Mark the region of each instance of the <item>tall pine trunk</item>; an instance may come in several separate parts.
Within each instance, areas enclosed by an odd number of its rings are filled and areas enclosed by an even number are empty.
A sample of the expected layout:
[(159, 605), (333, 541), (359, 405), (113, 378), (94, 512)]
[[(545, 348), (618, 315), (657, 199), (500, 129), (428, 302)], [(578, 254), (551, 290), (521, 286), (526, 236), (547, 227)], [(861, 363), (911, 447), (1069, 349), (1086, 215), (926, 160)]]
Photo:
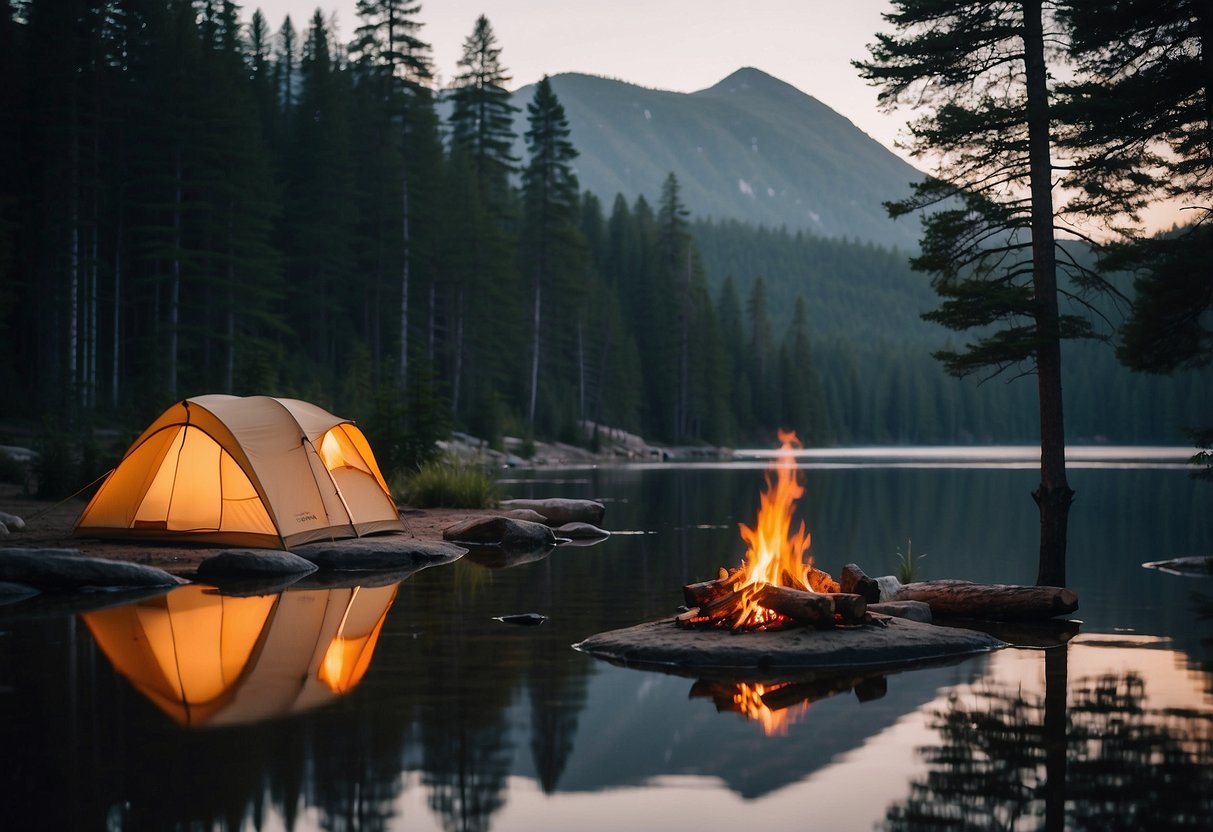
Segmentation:
[(123, 232), (121, 198), (119, 201), (119, 206), (116, 218), (114, 249), (114, 272), (113, 295), (111, 373), (110, 387), (111, 403), (116, 411), (119, 404), (120, 385), (119, 381), (120, 361), (120, 342), (122, 263), (122, 236)]
[[(400, 324), (398, 378), (397, 380), (401, 391), (406, 390), (408, 363), (408, 352), (409, 334), (408, 330), (409, 308), (410, 249), (408, 180), (406, 163), (402, 158), (401, 188), (402, 220), (401, 236), (402, 250), (400, 310)], [(402, 132), (402, 156), (406, 155), (403, 151), (404, 139)], [(402, 124), (402, 131), (408, 129)]]
[(1052, 195), (1049, 110), (1042, 13), (1042, 0), (1026, 0), (1023, 5), (1030, 191), (1036, 347), (1041, 447), (1041, 483), (1033, 495), (1040, 511), (1040, 539), (1038, 585), (1064, 586), (1066, 582), (1066, 554), (1068, 514), (1073, 495), (1066, 478), (1060, 339)]
[(533, 301), (532, 351), (530, 373), (529, 395), (527, 423), (533, 430), (536, 407), (538, 370), (539, 371), (540, 347), (542, 283), (541, 274), (537, 272), (535, 278)]
[(177, 400), (177, 371), (179, 340), (179, 311), (181, 271), (182, 221), (182, 169), (181, 150), (177, 147), (174, 157), (174, 189), (172, 214), (173, 236), (173, 247), (171, 259), (171, 278), (169, 292), (168, 392), (170, 400)]

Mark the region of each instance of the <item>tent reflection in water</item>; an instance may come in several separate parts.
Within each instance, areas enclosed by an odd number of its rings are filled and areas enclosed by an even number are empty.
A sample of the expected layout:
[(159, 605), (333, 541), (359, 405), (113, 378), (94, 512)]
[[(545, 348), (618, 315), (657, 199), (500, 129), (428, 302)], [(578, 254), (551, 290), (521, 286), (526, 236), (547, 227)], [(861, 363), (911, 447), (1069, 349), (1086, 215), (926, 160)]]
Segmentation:
[(81, 536), (203, 542), (284, 549), (312, 541), (354, 537), (385, 531), (405, 531), (397, 509), (364, 434), (352, 423), (304, 401), (258, 396), (205, 395), (181, 401), (168, 409), (135, 441), (82, 513), (75, 532)]
[(183, 726), (217, 726), (247, 723), (307, 710), (331, 701), (356, 687), (367, 671), (387, 612), (396, 597), (397, 586), (286, 591), (272, 596), (224, 597), (211, 588), (191, 583), (160, 597), (121, 607), (85, 613), (83, 619), (113, 666), (153, 703)]

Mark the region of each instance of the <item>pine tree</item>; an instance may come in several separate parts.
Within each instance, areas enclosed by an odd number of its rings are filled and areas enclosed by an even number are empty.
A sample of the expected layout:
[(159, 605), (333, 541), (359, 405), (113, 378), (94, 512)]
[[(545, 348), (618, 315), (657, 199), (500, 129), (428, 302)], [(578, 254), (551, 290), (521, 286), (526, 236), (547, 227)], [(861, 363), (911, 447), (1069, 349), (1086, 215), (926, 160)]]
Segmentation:
[(356, 284), (355, 263), (357, 208), (353, 176), (349, 77), (334, 61), (331, 33), (323, 15), (317, 11), (309, 24), (299, 63), (298, 107), (293, 115), (285, 166), (286, 214), (284, 218), (288, 276), (288, 307), (297, 321), (297, 333), (312, 367), (324, 368), (326, 393), (333, 396), (335, 381), (351, 358), (342, 345), (353, 328), (359, 311), (350, 301), (350, 287)]
[(691, 294), (693, 249), (688, 228), (689, 212), (681, 201), (679, 184), (674, 174), (670, 172), (663, 183), (658, 213), (658, 248), (662, 282), (672, 295), (675, 313), (673, 355), (674, 376), (670, 379), (674, 393), (672, 420), (672, 436), (675, 442), (687, 438), (689, 429), (690, 357), (692, 302)]
[[(936, 207), (925, 219), (921, 254), (912, 261), (916, 269), (930, 274), (943, 303), (925, 318), (959, 331), (977, 330), (976, 339), (963, 350), (936, 353), (952, 373), (961, 376), (1023, 367), (1037, 376), (1041, 446), (1041, 483), (1033, 495), (1041, 511), (1039, 584), (1065, 583), (1066, 526), (1073, 495), (1066, 478), (1060, 340), (1093, 335), (1088, 318), (1059, 312), (1058, 253), (1054, 240), (1053, 163), (1051, 156), (1051, 100), (1045, 42), (1060, 36), (1042, 0), (991, 5), (973, 0), (894, 0), (894, 11), (885, 16), (896, 34), (881, 34), (871, 49), (872, 61), (855, 63), (865, 77), (881, 88), (880, 99), (886, 106), (912, 102), (927, 111), (910, 127), (915, 155), (932, 154), (940, 160), (934, 175), (915, 185), (913, 197), (889, 207), (894, 217)], [(1082, 268), (1071, 268), (1071, 279), (1091, 287), (1099, 282)]]
[(398, 258), (400, 271), (397, 382), (402, 391), (406, 386), (409, 348), (410, 209), (409, 204), (410, 104), (421, 96), (423, 84), (432, 76), (428, 54), (430, 46), (415, 36), (422, 24), (415, 19), (421, 6), (413, 0), (358, 0), (357, 13), (361, 20), (351, 51), (363, 74), (365, 82), (373, 88), (384, 105), (383, 127), (393, 133), (402, 160), (398, 196), (401, 209)]
[(468, 326), (468, 322), (500, 314), (509, 304), (510, 290), (515, 281), (512, 246), (507, 227), (512, 204), (508, 178), (517, 160), (510, 154), (514, 142), (513, 115), (516, 110), (504, 85), (511, 79), (501, 62), (501, 49), (486, 17), (478, 17), (473, 33), (465, 41), (459, 65), (462, 69), (449, 95), (453, 106), (450, 114), (452, 175), (457, 181), (467, 173), (474, 190), (459, 187), (451, 188), (451, 222), (458, 224), (459, 233), (451, 235), (445, 283), (451, 295), (450, 384), (453, 403), (460, 411), (467, 373), (483, 375), (496, 376), (500, 344), (486, 338), (479, 328)]
[[(1102, 249), (1105, 268), (1135, 271), (1135, 297), (1116, 352), (1124, 364), (1140, 372), (1161, 373), (1207, 365), (1213, 358), (1213, 282), (1208, 275), (1213, 256), (1213, 57), (1213, 6), (1201, 0), (1117, 0), (1096, 5), (1062, 2), (1062, 16), (1069, 25), (1078, 66), (1077, 80), (1064, 87), (1064, 102), (1072, 127), (1063, 137), (1063, 146), (1073, 160), (1065, 183), (1080, 190), (1085, 210), (1115, 226), (1136, 218), (1139, 210), (1161, 196), (1187, 204), (1190, 223), (1167, 234), (1147, 236), (1131, 225), (1121, 229), (1124, 238)], [(1213, 426), (1196, 430), (1193, 437), (1202, 448), (1213, 448)], [(1207, 452), (1195, 460), (1207, 466), (1212, 459)]]
[(496, 211), (503, 211), (508, 189), (508, 176), (514, 169), (516, 158), (511, 155), (514, 140), (513, 115), (519, 109), (511, 104), (511, 95), (505, 87), (511, 79), (501, 61), (501, 51), (488, 19), (482, 14), (476, 21), (473, 33), (464, 41), (463, 52), (458, 64), (462, 71), (456, 78), (450, 94), (452, 108), (450, 118), (452, 147), (465, 152), (475, 172), (483, 203)]
[(529, 129), (525, 135), (530, 157), (522, 176), (524, 213), (521, 246), (523, 272), (531, 286), (531, 335), (529, 376), (527, 386), (526, 421), (533, 429), (540, 376), (545, 290), (553, 294), (575, 281), (584, 246), (577, 231), (578, 184), (571, 164), (578, 154), (569, 139), (570, 130), (564, 110), (545, 75), (536, 87), (534, 98), (527, 108)]

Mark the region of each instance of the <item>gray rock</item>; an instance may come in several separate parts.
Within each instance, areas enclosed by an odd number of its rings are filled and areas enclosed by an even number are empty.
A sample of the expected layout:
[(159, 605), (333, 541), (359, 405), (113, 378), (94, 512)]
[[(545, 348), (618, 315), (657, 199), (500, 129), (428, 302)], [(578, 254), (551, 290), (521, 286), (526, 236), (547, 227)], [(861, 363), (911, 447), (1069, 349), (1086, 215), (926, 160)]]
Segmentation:
[(546, 518), (542, 515), (535, 511), (530, 509), (514, 509), (505, 513), (505, 516), (517, 520), (546, 524)]
[(503, 548), (519, 550), (541, 549), (555, 544), (555, 535), (550, 528), (542, 524), (500, 516), (470, 517), (443, 530), (443, 539), (468, 544), (499, 546)]
[(21, 517), (3, 512), (0, 512), (0, 525), (6, 526), (9, 531), (17, 532), (26, 530), (26, 526), (25, 522)]
[(549, 525), (557, 526), (573, 522), (582, 522), (597, 525), (601, 525), (605, 512), (605, 507), (599, 502), (580, 499), (551, 498), (547, 499), (520, 499), (503, 501), (499, 506), (506, 509), (529, 509), (535, 511), (544, 517)]
[(406, 534), (392, 534), (306, 544), (294, 547), (293, 552), (324, 570), (361, 571), (385, 571), (398, 572), (406, 576), (427, 567), (455, 560), (466, 553), (466, 549), (448, 543), (426, 542)]
[(69, 590), (175, 586), (186, 582), (162, 570), (144, 565), (84, 556), (76, 549), (46, 549), (8, 548), (0, 550), (0, 580), (25, 584), (41, 590)]
[(779, 668), (826, 670), (891, 668), (992, 650), (1007, 646), (1001, 641), (984, 633), (899, 619), (891, 620), (885, 628), (869, 626), (852, 629), (813, 630), (805, 629), (735, 634), (726, 630), (687, 630), (676, 626), (671, 618), (592, 636), (574, 647), (584, 652), (623, 664), (688, 669), (772, 669)]
[(578, 522), (566, 523), (554, 530), (559, 537), (567, 538), (571, 540), (596, 540), (609, 537), (610, 532), (588, 523)]
[(8, 527), (2, 522), (0, 522), (0, 537), (9, 535), (10, 531)]
[(932, 616), (930, 605), (924, 602), (911, 600), (903, 601), (890, 601), (867, 605), (869, 611), (925, 623), (932, 623)]
[(198, 566), (197, 571), (198, 577), (208, 578), (284, 576), (308, 574), (317, 570), (316, 564), (291, 552), (281, 550), (261, 549), (232, 549), (220, 552), (204, 560)]

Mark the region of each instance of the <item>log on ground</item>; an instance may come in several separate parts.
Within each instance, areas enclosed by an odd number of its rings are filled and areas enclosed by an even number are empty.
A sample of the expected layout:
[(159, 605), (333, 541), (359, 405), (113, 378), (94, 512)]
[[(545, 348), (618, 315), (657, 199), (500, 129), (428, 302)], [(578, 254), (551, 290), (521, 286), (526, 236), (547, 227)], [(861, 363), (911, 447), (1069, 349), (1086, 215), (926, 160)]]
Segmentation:
[(929, 604), (933, 615), (937, 616), (988, 619), (1040, 620), (1074, 612), (1078, 607), (1077, 595), (1071, 589), (1062, 587), (982, 584), (958, 580), (934, 580), (901, 585), (892, 598), (886, 598), (882, 592), (882, 600), (917, 600)]

